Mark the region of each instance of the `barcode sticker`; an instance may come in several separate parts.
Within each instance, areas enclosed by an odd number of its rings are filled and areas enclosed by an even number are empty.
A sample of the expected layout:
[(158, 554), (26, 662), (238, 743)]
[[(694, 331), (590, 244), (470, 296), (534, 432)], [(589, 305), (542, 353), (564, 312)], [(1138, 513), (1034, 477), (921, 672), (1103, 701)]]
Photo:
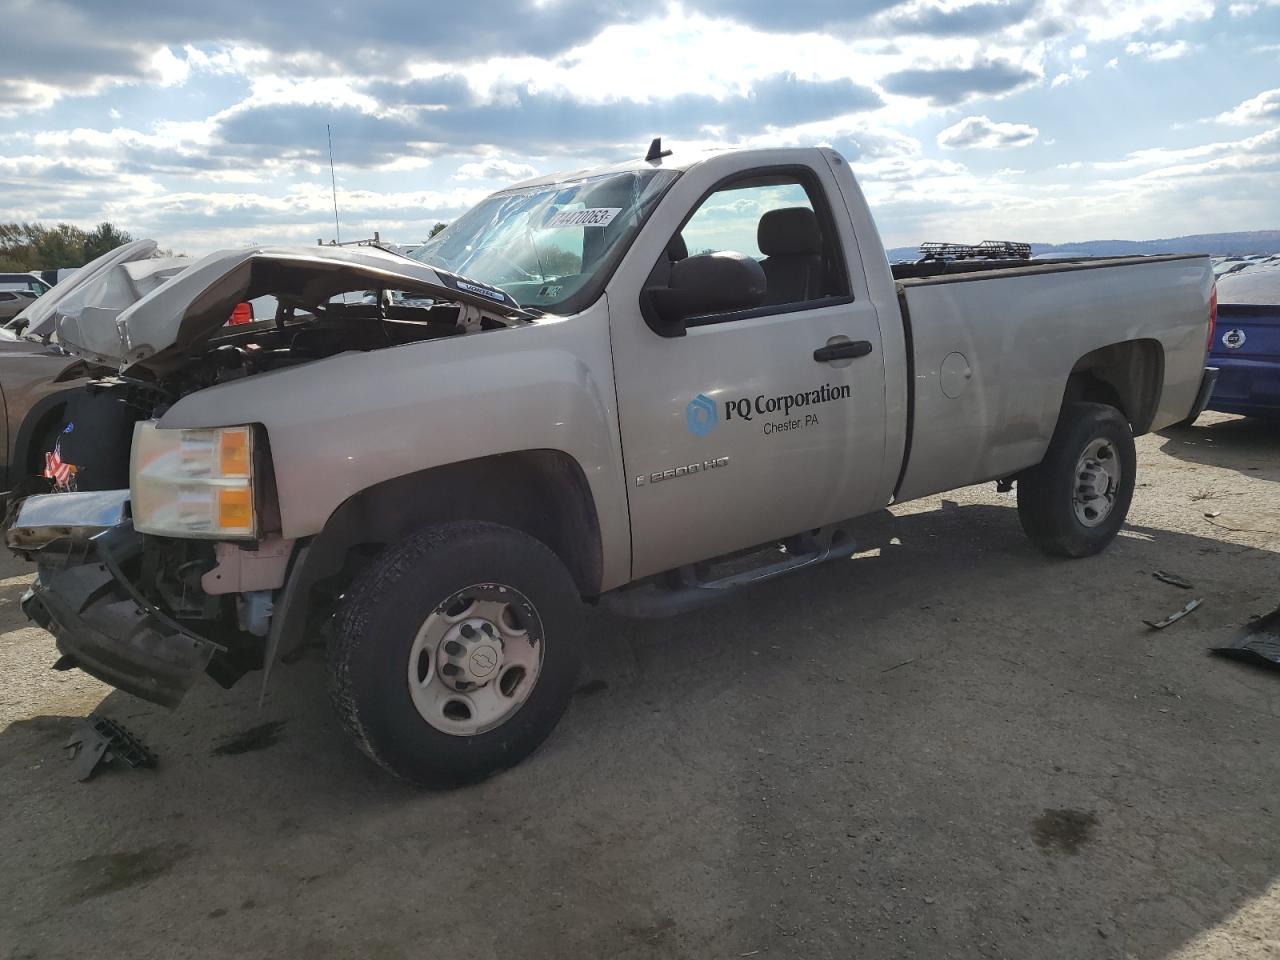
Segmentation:
[(587, 208), (578, 210), (562, 211), (553, 216), (543, 227), (548, 229), (577, 226), (607, 226), (621, 212), (621, 208)]

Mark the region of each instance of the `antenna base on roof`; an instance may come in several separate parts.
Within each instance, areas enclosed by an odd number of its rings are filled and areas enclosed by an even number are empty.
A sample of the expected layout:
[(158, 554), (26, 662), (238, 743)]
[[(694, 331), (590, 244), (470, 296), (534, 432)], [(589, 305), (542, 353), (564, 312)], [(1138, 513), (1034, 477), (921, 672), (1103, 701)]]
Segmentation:
[(658, 162), (661, 158), (672, 155), (672, 150), (662, 150), (661, 137), (655, 137), (651, 142), (644, 160), (647, 162)]

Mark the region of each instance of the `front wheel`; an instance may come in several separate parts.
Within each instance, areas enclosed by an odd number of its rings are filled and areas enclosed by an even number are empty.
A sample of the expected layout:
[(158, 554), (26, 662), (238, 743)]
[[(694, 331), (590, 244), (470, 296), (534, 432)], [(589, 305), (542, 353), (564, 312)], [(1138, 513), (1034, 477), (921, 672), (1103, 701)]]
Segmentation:
[(339, 632), (330, 647), (331, 691), (341, 719), (359, 747), (373, 760), (399, 777), (426, 787), (450, 787), (478, 781), (514, 764), (533, 752), (554, 728), (571, 698), (578, 664), (578, 596), (572, 580), (557, 556), (538, 540), (518, 531), (487, 522), (435, 525), (384, 551), (349, 589)]
[(1019, 518), (1026, 535), (1048, 554), (1072, 558), (1084, 557), (1100, 552), (1115, 538), (1127, 515), (1135, 485), (1136, 455), (1131, 428), (1117, 408), (1098, 403), (1076, 402), (1065, 403), (1043, 461), (1020, 476), (1017, 487)]

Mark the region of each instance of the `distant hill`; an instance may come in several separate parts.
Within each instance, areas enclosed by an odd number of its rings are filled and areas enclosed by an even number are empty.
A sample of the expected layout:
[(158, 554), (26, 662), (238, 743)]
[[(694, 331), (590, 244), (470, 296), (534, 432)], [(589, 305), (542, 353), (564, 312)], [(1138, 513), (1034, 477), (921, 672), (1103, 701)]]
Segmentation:
[[(1201, 234), (1174, 238), (1140, 241), (1118, 240), (1097, 240), (1058, 244), (1032, 243), (1033, 257), (1112, 256), (1182, 253), (1200, 253), (1216, 256), (1280, 253), (1280, 229), (1244, 232)], [(899, 247), (888, 250), (890, 261), (913, 260), (919, 258), (918, 247)], [(958, 238), (933, 237), (932, 240), (954, 240)], [(1018, 239), (1008, 237), (988, 238), (981, 239)]]

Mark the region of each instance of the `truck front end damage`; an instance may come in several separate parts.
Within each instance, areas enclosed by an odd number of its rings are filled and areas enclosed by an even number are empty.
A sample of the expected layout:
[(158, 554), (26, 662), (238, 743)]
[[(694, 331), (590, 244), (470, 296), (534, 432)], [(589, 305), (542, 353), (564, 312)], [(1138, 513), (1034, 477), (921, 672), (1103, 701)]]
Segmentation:
[[(130, 490), (61, 493), (27, 498), (10, 518), (6, 543), (38, 566), (38, 577), (22, 604), (29, 618), (55, 635), (63, 668), (78, 667), (105, 682), (153, 702), (175, 707), (202, 673), (229, 687), (248, 671), (268, 666), (281, 646), (279, 633), (288, 618), (295, 643), (310, 606), (302, 601), (286, 619), (283, 590), (297, 544), (282, 536), (270, 443), (264, 424), (249, 421), (196, 428), (162, 426), (172, 406), (207, 390), (205, 404), (215, 410), (228, 389), (251, 379), (341, 357), (530, 326), (535, 320), (501, 289), (377, 248), (253, 248), (218, 252), (198, 261), (154, 258), (155, 244), (149, 240), (114, 251), (28, 318), (39, 336), (56, 336), (62, 348), (108, 375), (90, 383), (72, 411), (85, 437), (104, 435), (87, 411), (109, 409), (133, 434), (116, 440), (80, 473), (129, 483)], [(274, 317), (228, 326), (238, 304), (275, 302)]]
[(53, 634), (60, 654), (59, 669), (79, 668), (105, 682), (147, 700), (174, 708), (203, 673), (228, 688), (247, 671), (263, 667), (276, 590), (283, 585), (294, 543), (276, 538), (243, 544), (168, 538), (140, 534), (131, 515), (128, 490), (102, 493), (70, 493), (31, 497), (22, 503), (6, 535), (10, 549), (37, 562), (37, 578), (21, 603), (29, 618)]

